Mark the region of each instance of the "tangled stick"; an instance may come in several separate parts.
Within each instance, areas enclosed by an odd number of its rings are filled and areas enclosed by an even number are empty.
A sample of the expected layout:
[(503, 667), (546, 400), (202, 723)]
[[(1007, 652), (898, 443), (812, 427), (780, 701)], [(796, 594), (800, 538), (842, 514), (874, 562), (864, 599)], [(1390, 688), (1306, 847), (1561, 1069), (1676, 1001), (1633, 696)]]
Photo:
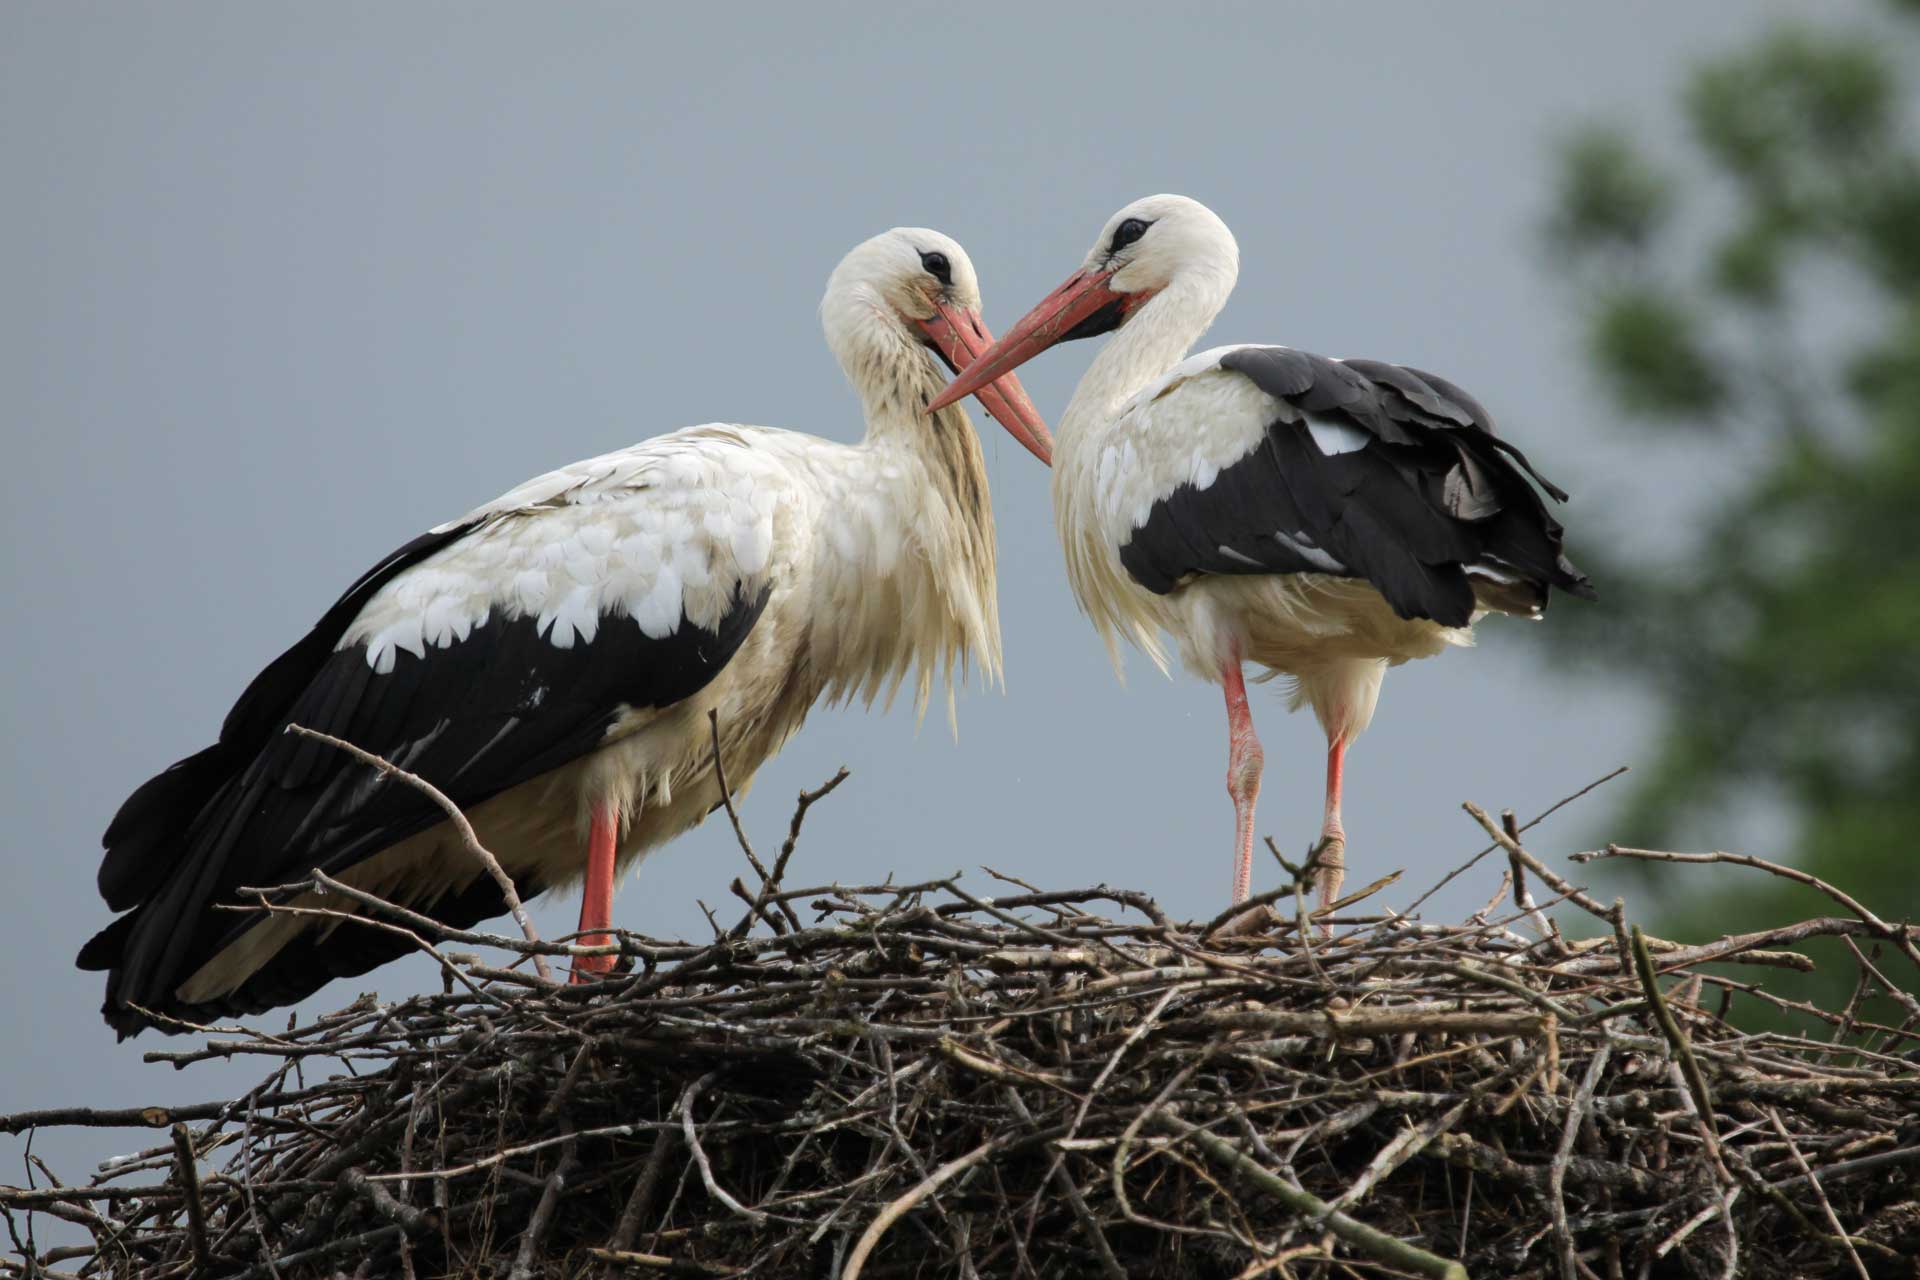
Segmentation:
[[(1171, 918), (1139, 891), (954, 882), (789, 885), (802, 817), (839, 779), (801, 797), (777, 858), (750, 868), (740, 922), (699, 943), (619, 935), (636, 972), (583, 989), (536, 982), (509, 965), (570, 950), (538, 939), (439, 929), (427, 917), (357, 898), (338, 928), (406, 928), (460, 976), (448, 991), (387, 1003), (372, 999), (291, 1030), (207, 1029), (202, 1048), (151, 1055), (173, 1067), (243, 1054), (271, 1059), (272, 1073), (241, 1097), (157, 1108), (68, 1108), (0, 1116), (5, 1132), (60, 1124), (179, 1129), (77, 1185), (0, 1188), (0, 1211), (57, 1215), (92, 1241), (44, 1248), (32, 1264), (116, 1280), (209, 1273), (316, 1280), (366, 1260), (378, 1271), (442, 1274), (894, 1277), (916, 1273), (1177, 1278), (1632, 1274), (1643, 1267), (1776, 1280), (1888, 1274), (1920, 1250), (1919, 1020), (1862, 949), (1857, 998), (1841, 1011), (1794, 1005), (1720, 971), (1722, 963), (1804, 964), (1789, 947), (1813, 937), (1912, 942), (1911, 927), (1850, 913), (1702, 943), (1653, 940), (1518, 843), (1519, 824), (1488, 821), (1497, 848), (1538, 885), (1503, 915), (1512, 873), (1489, 907), (1460, 925), (1420, 921), (1355, 900), (1335, 914), (1245, 937)], [(1747, 1029), (1698, 996), (1714, 981), (1735, 1003), (1805, 1019), (1822, 1034)], [(1553, 910), (1593, 913), (1593, 940), (1529, 923)]]

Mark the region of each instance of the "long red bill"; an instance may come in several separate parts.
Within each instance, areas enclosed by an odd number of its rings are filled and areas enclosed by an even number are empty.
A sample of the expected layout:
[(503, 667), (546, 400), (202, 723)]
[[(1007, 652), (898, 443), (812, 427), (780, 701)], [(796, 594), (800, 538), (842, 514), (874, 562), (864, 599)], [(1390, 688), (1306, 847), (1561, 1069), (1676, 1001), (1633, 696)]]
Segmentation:
[(1068, 336), (1076, 327), (1103, 308), (1117, 302), (1124, 306), (1136, 299), (1109, 288), (1110, 273), (1079, 271), (1048, 295), (998, 341), (963, 368), (957, 377), (929, 406), (935, 410), (973, 393), (986, 383), (1009, 376), (1014, 369)]
[[(1023, 446), (1045, 464), (1051, 465), (1052, 438), (1044, 421), (1015, 375), (1011, 374), (983, 381), (972, 391), (989, 414)], [(994, 345), (994, 339), (976, 312), (935, 301), (936, 315), (919, 323), (951, 368), (963, 369)], [(940, 408), (961, 397), (943, 397)]]

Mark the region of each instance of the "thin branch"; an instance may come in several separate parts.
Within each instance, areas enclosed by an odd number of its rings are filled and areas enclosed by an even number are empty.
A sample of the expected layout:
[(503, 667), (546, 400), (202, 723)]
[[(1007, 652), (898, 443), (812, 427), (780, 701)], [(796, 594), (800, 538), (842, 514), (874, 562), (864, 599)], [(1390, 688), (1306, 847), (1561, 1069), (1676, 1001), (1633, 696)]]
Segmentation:
[(562, 1133), (569, 1140), (562, 1145), (562, 1154), (546, 1181), (534, 1212), (522, 1236), (508, 1280), (530, 1280), (535, 1273), (535, 1262), (560, 1200), (568, 1189), (570, 1180), (580, 1165), (571, 1124), (562, 1119)]
[(1611, 1058), (1611, 1048), (1603, 1043), (1590, 1060), (1566, 1115), (1559, 1144), (1549, 1166), (1547, 1186), (1547, 1202), (1552, 1218), (1553, 1232), (1563, 1280), (1579, 1280), (1579, 1268), (1565, 1204), (1565, 1179), (1572, 1157), (1574, 1143), (1600, 1080)]
[(841, 1280), (858, 1280), (868, 1257), (881, 1238), (896, 1221), (949, 1181), (1011, 1143), (1015, 1137), (1003, 1133), (992, 1138), (963, 1155), (942, 1164), (907, 1192), (891, 1201), (873, 1221), (858, 1240), (841, 1273)]
[(1465, 1266), (1395, 1238), (1334, 1209), (1331, 1205), (1268, 1170), (1223, 1139), (1166, 1112), (1157, 1111), (1149, 1122), (1196, 1145), (1215, 1163), (1234, 1172), (1302, 1217), (1324, 1224), (1336, 1237), (1371, 1259), (1438, 1280), (1469, 1280)]
[(585, 1251), (596, 1259), (608, 1263), (608, 1274), (612, 1274), (620, 1267), (635, 1268), (669, 1275), (719, 1280), (743, 1274), (739, 1271), (668, 1256), (613, 1248), (590, 1248)]
[(1602, 920), (1611, 920), (1609, 908), (1549, 868), (1505, 831), (1497, 828), (1484, 809), (1470, 801), (1461, 805), (1493, 839), (1498, 846), (1505, 849), (1517, 864), (1531, 871), (1545, 882), (1561, 897), (1572, 902)]
[(711, 740), (711, 758), (723, 804), (739, 846), (760, 880), (763, 890), (772, 882), (771, 874), (755, 853), (738, 814), (722, 758), (718, 708), (710, 708), (708, 712)]
[(1874, 934), (1894, 944), (1916, 967), (1920, 967), (1920, 944), (1916, 944), (1920, 926), (1908, 925), (1896, 927), (1887, 923), (1850, 895), (1816, 876), (1798, 869), (1753, 856), (1723, 852), (1685, 853), (1633, 848), (1610, 844), (1604, 849), (1571, 855), (1572, 860), (1582, 863), (1615, 857), (1686, 864), (1731, 864), (1758, 870), (1815, 889), (1839, 904), (1869, 926)]
[(718, 1184), (713, 1174), (710, 1162), (700, 1142), (694, 1118), (694, 1104), (700, 1092), (713, 1078), (713, 1072), (688, 1085), (681, 1095), (679, 1107), (683, 1138), (697, 1165), (703, 1184), (711, 1196), (733, 1212), (757, 1224), (766, 1221), (768, 1216), (765, 1212), (745, 1206)]
[(1849, 1236), (1804, 1155), (1781, 1119), (1776, 1108), (1768, 1107), (1767, 1113), (1771, 1126), (1785, 1144), (1796, 1166), (1806, 1175), (1836, 1241), (1841, 1245), (1860, 1280), (1872, 1280), (1852, 1240)]
[[(537, 1275), (571, 1254), (573, 1271), (690, 1276), (891, 1275), (942, 1260), (957, 1277), (1121, 1276), (1151, 1264), (1244, 1276), (1501, 1273), (1532, 1267), (1562, 1280), (1624, 1280), (1643, 1267), (1712, 1276), (1769, 1254), (1805, 1271), (1860, 1276), (1892, 1263), (1903, 1222), (1890, 1212), (1920, 1154), (1911, 1132), (1920, 1019), (1875, 1024), (1876, 926), (1849, 914), (1686, 946), (1628, 934), (1623, 903), (1605, 909), (1611, 930), (1581, 941), (1530, 937), (1524, 921), (1555, 908), (1533, 863), (1509, 850), (1504, 893), (1522, 886), (1519, 912), (1496, 900), (1462, 925), (1350, 913), (1328, 939), (1295, 912), (1262, 935), (1205, 941), (1139, 893), (1105, 886), (1047, 891), (1010, 877), (993, 898), (960, 892), (951, 879), (782, 887), (808, 801), (797, 806), (786, 845), (758, 885), (738, 883), (747, 923), (696, 945), (624, 936), (619, 947), (644, 967), (590, 993), (552, 986), (509, 966), (567, 946), (456, 930), (323, 876), (264, 892), (323, 927), (410, 933), (455, 974), (445, 990), (392, 1001), (365, 994), (339, 1015), (262, 1030), (208, 1018), (167, 1062), (270, 1057), (268, 1080), (234, 1101), (185, 1107), (20, 1113), (0, 1125), (195, 1123), (203, 1230), (197, 1248), (172, 1133), (65, 1187), (28, 1151), (28, 1187), (0, 1187), (0, 1212), (58, 1215), (93, 1232), (93, 1245), (59, 1245), (33, 1262), (42, 1272), (78, 1257), (89, 1280), (136, 1268), (173, 1280), (207, 1269), (257, 1276), (331, 1273), (375, 1252), (397, 1273), (459, 1267)], [(1858, 1040), (1729, 1025), (1701, 984), (1756, 990), (1701, 966), (1726, 961), (1805, 965), (1787, 946), (1813, 936), (1859, 942), (1857, 1000), (1832, 1009), (1773, 998)], [(1523, 854), (1518, 825), (1499, 815), (1494, 830)]]
[[(512, 915), (528, 942), (538, 944), (541, 940), (512, 880), (494, 855), (481, 844), (471, 824), (459, 807), (439, 789), (419, 776), (395, 765), (381, 757), (341, 738), (290, 723), (286, 731), (342, 750), (357, 760), (416, 789), (442, 809), (460, 836), (463, 845), (483, 866), (499, 888)], [(542, 980), (552, 981), (552, 975), (544, 960), (537, 953), (532, 961)]]
[[(1521, 832), (1528, 831), (1565, 806), (1585, 796), (1597, 788), (1630, 771), (1630, 766), (1622, 765), (1554, 803), (1517, 829)], [(1458, 867), (1448, 873), (1411, 903), (1405, 910), (1404, 915), (1413, 916), (1422, 905), (1454, 879), (1463, 874), (1501, 846), (1497, 842), (1484, 847)]]
[(184, 1123), (176, 1123), (171, 1130), (175, 1153), (177, 1177), (184, 1194), (193, 1257), (196, 1266), (204, 1271), (212, 1268), (212, 1260), (208, 1242), (203, 1197), (191, 1135)]

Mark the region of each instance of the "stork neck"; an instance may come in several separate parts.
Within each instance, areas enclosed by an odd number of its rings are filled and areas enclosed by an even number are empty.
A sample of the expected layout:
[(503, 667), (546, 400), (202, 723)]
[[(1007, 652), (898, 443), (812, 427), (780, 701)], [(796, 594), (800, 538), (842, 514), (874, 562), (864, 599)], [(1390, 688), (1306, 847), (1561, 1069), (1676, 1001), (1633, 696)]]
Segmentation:
[(866, 446), (875, 450), (900, 450), (922, 460), (935, 494), (965, 522), (984, 527), (988, 564), (992, 560), (991, 512), (980, 440), (964, 408), (954, 404), (929, 415), (926, 406), (946, 384), (946, 373), (926, 347), (903, 343), (900, 349), (889, 352), (848, 371), (860, 395), (866, 422)]
[[(895, 441), (911, 445), (927, 441), (929, 421), (925, 407), (946, 384), (945, 372), (928, 349), (901, 337), (841, 363), (861, 401), (868, 442)], [(965, 425), (964, 412), (955, 416)]]
[(834, 657), (823, 665), (831, 695), (873, 697), (898, 685), (910, 667), (916, 667), (915, 702), (923, 712), (937, 675), (949, 685), (974, 662), (993, 680), (1000, 674), (1000, 648), (995, 587), (996, 549), (990, 498), (980, 440), (964, 409), (952, 405), (929, 416), (924, 407), (945, 380), (901, 367), (886, 381), (884, 395), (861, 383), (868, 428), (865, 441), (841, 453), (851, 464), (843, 474), (846, 484), (822, 510), (823, 529), (831, 531), (821, 544), (812, 640), (814, 652)]
[(1219, 282), (1210, 275), (1177, 279), (1148, 301), (1107, 342), (1084, 375), (1056, 433), (1062, 443), (1087, 427), (1113, 418), (1126, 401), (1179, 362), (1216, 317), (1233, 285), (1230, 276)]
[(931, 498), (968, 532), (961, 547), (968, 562), (983, 562), (990, 575), (994, 564), (994, 540), (991, 507), (981, 441), (964, 408), (954, 404), (929, 415), (924, 406), (939, 389), (937, 385), (915, 393), (905, 404), (891, 403), (883, 407), (868, 401), (866, 449), (880, 454), (902, 455), (919, 462), (902, 473), (902, 482), (917, 490), (916, 504), (923, 505)]

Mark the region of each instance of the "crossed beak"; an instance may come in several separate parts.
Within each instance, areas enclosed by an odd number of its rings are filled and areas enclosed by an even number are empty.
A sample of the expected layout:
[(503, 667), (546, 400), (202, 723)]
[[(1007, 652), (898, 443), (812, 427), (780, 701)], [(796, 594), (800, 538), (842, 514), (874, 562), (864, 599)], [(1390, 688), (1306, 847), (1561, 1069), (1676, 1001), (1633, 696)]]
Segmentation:
[[(1075, 331), (1097, 318), (1110, 307), (1120, 316), (1143, 300), (1142, 295), (1117, 292), (1110, 288), (1111, 272), (1079, 271), (1049, 294), (999, 340), (967, 364), (949, 386), (930, 403), (934, 411), (970, 394), (979, 394), (979, 388), (997, 379), (1011, 379), (1014, 370), (1057, 342), (1082, 335)], [(1100, 332), (1114, 325), (1104, 324), (1090, 332)]]
[[(943, 393), (929, 411), (951, 404), (967, 393), (974, 394), (985, 409), (1015, 439), (1042, 462), (1051, 466), (1053, 442), (1046, 425), (1016, 376), (1010, 372), (977, 379), (964, 394)], [(949, 368), (958, 371), (976, 366), (983, 354), (999, 348), (977, 313), (936, 299), (934, 316), (918, 323)]]

